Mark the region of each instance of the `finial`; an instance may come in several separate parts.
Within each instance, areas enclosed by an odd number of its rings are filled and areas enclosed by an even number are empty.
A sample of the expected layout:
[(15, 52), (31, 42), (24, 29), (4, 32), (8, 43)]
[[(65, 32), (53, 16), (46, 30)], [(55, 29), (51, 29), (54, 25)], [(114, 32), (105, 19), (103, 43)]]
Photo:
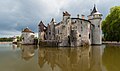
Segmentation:
[(96, 7), (96, 4), (94, 4), (94, 7)]
[(93, 10), (92, 10), (90, 15), (94, 15), (92, 14), (98, 12), (98, 11), (95, 4), (94, 5)]
[(96, 11), (98, 11), (95, 3), (94, 5), (94, 9), (95, 7)]

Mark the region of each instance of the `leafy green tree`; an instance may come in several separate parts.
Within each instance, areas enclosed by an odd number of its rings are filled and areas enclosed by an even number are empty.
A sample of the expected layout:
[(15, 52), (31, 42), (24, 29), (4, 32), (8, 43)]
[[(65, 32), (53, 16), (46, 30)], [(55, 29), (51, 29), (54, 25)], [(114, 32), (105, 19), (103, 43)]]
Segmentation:
[(22, 36), (16, 36), (18, 42), (21, 41), (22, 41)]
[(116, 7), (112, 7), (110, 10), (110, 12), (105, 19), (105, 20), (102, 21), (102, 28), (104, 35), (104, 39), (107, 41), (115, 41), (119, 42), (120, 38), (120, 6), (114, 6)]

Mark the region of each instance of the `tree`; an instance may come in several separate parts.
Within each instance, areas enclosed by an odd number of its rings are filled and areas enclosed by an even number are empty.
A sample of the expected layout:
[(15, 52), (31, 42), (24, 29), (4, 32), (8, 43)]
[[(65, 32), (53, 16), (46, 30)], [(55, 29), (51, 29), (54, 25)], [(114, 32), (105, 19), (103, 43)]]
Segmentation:
[(119, 42), (120, 38), (120, 6), (115, 6), (114, 8), (113, 6), (110, 10), (110, 12), (105, 19), (105, 20), (102, 21), (102, 28), (105, 40), (108, 41), (115, 41)]
[(22, 41), (22, 36), (16, 36), (18, 42), (21, 41)]

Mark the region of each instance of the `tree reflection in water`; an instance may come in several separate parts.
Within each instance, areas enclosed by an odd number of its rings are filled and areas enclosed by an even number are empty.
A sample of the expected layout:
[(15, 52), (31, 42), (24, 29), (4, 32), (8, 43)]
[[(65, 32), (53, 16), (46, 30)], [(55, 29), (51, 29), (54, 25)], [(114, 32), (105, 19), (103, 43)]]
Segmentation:
[(102, 57), (102, 61), (108, 71), (120, 71), (120, 46), (106, 46), (105, 50), (104, 48), (104, 53)]
[(65, 48), (61, 47), (55, 48), (40, 47), (38, 51), (38, 62), (41, 70), (44, 71), (102, 71), (102, 61), (101, 48), (102, 50), (101, 46), (92, 46), (88, 47), (83, 47), (69, 48)]

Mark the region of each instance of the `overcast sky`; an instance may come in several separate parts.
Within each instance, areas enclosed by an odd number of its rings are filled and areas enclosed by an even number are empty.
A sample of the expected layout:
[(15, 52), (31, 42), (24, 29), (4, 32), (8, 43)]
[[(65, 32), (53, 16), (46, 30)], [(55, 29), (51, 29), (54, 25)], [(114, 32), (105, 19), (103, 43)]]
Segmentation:
[(51, 18), (55, 18), (56, 20), (56, 22), (60, 22), (62, 18), (62, 13), (63, 11), (67, 11), (73, 16), (71, 17), (76, 17), (77, 14), (84, 14), (86, 16), (90, 14), (90, 9), (92, 9), (95, 3), (99, 11), (100, 12), (104, 15), (103, 16), (104, 19), (109, 12), (109, 9), (114, 6), (119, 6), (120, 4), (120, 0), (0, 0), (0, 37), (4, 37), (9, 36), (20, 35), (22, 29), (26, 27), (28, 27), (32, 30), (37, 33), (38, 27), (37, 28), (38, 23), (42, 20), (45, 24), (48, 24), (51, 20)]

